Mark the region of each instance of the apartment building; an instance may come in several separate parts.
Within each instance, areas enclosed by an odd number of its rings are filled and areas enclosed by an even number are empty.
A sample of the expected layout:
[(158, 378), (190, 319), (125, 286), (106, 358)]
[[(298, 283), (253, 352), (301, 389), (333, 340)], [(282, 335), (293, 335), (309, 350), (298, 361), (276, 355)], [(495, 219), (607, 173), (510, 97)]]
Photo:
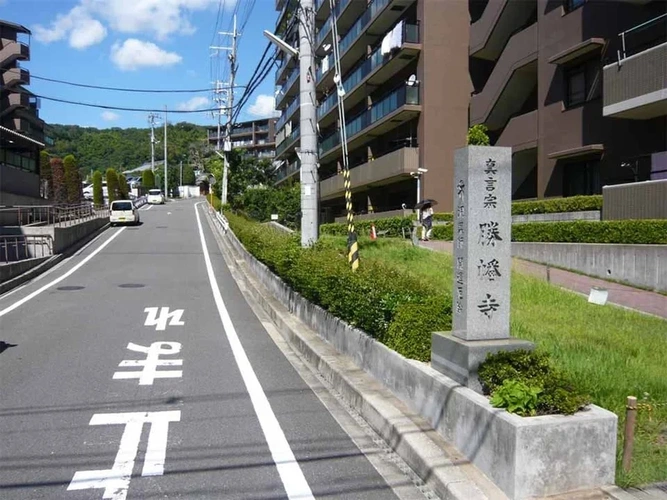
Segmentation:
[[(257, 120), (237, 123), (233, 125), (231, 134), (232, 148), (244, 149), (247, 153), (258, 158), (273, 160), (275, 156), (275, 136), (276, 118), (268, 118)], [(217, 128), (211, 128), (208, 132), (208, 141), (211, 146), (217, 147), (218, 143), (218, 133)], [(224, 128), (222, 128), (220, 138), (219, 136), (221, 150), (224, 142)]]
[[(321, 221), (329, 221), (345, 213), (342, 162), (332, 48), (331, 20), (337, 18), (348, 144), (354, 210), (358, 213), (390, 211), (414, 205), (417, 200), (417, 169), (427, 169), (422, 177), (420, 197), (436, 198), (440, 203), (438, 209), (452, 210), (453, 151), (465, 144), (470, 93), (468, 66), (469, 15), (467, 2), (419, 0), (339, 0), (332, 13), (329, 0), (315, 0), (316, 33), (313, 38), (318, 64), (310, 73), (316, 79), (319, 143), (319, 185)], [(298, 153), (300, 134), (299, 63), (296, 58), (281, 53), (275, 79), (277, 87), (276, 106), (281, 112), (276, 128), (276, 160), (280, 162), (277, 184), (299, 181)], [(298, 46), (297, 0), (276, 0), (278, 15), (276, 34), (294, 46)]]
[(30, 84), (30, 73), (22, 64), (30, 59), (30, 31), (23, 26), (0, 19), (0, 72), (2, 80), (0, 90), (0, 205), (9, 205), (39, 202), (40, 192), (39, 163), (39, 152), (45, 147), (44, 122), (39, 117), (40, 100), (30, 93), (26, 87)]
[(474, 90), (470, 102), (470, 124), (486, 124), (493, 145), (513, 147), (513, 195), (515, 199), (601, 193), (602, 186), (667, 177), (667, 4), (662, 0), (531, 0), (470, 0), (470, 73)]

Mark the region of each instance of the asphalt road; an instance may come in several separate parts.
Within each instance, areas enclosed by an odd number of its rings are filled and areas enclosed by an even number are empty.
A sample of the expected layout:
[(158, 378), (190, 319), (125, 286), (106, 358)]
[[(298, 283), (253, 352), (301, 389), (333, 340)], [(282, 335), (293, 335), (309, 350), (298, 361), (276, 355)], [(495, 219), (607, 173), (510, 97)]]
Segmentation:
[(142, 209), (140, 227), (111, 228), (72, 258), (20, 289), (0, 297), (0, 497), (4, 499), (125, 499), (179, 498), (196, 499), (341, 498), (352, 499), (419, 498), (419, 490), (389, 466), (378, 467), (378, 458), (361, 451), (350, 435), (358, 431), (335, 416), (341, 410), (325, 404), (272, 339), (238, 289), (215, 242), (202, 208), (188, 200)]

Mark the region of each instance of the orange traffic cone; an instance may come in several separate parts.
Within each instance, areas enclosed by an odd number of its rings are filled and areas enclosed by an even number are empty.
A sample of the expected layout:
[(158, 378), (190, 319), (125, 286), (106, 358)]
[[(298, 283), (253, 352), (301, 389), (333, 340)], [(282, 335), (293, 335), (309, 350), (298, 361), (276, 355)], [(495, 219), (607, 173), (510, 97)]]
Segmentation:
[(370, 237), (372, 241), (375, 241), (377, 239), (377, 235), (375, 225), (373, 224), (371, 224), (371, 230)]

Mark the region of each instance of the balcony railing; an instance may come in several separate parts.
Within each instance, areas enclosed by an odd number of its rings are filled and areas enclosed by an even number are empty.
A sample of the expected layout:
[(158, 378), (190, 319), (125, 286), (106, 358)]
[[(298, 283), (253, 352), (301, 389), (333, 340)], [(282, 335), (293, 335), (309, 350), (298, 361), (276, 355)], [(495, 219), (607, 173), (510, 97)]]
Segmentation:
[[(407, 104), (412, 105), (417, 105), (420, 103), (419, 94), (419, 87), (412, 87), (404, 85), (389, 93), (383, 98), (377, 102), (369, 109), (362, 112), (349, 120), (346, 125), (347, 138), (352, 137), (394, 111)], [(340, 131), (336, 131), (320, 142), (320, 154), (324, 154), (340, 144)]]
[(296, 160), (288, 165), (281, 166), (278, 170), (276, 177), (276, 183), (281, 181), (286, 178), (298, 171), (299, 171), (300, 167), (300, 161)]
[(281, 95), (285, 95), (291, 87), (300, 74), (300, 71), (298, 67), (294, 69), (293, 68), (292, 72), (285, 83), (281, 86), (279, 92)]
[[(359, 37), (365, 30), (368, 24), (374, 19), (378, 12), (388, 5), (390, 0), (373, 0), (361, 16), (355, 23), (341, 40), (339, 44), (339, 52), (342, 57), (349, 48)], [(318, 82), (329, 70), (333, 69), (333, 53), (326, 57), (328, 58), (328, 70), (323, 72), (318, 68), (317, 77)]]
[(287, 147), (291, 145), (300, 135), (300, 127), (298, 126), (293, 129), (291, 134), (276, 148), (276, 156), (278, 156), (287, 149)]
[(276, 130), (281, 130), (282, 128), (287, 122), (299, 107), (300, 105), (300, 96), (297, 96), (292, 102), (284, 111), (281, 116), (276, 125)]
[[(381, 46), (378, 46), (369, 57), (365, 59), (349, 72), (343, 81), (343, 86), (346, 93), (348, 93), (354, 88), (378, 67), (391, 59), (389, 54), (383, 55), (381, 52)], [(403, 29), (403, 41), (409, 43), (419, 43), (419, 24), (404, 24)], [(326, 100), (318, 107), (317, 114), (318, 119), (325, 115), (336, 106), (337, 100), (337, 94), (334, 92), (328, 96)]]
[[(331, 13), (329, 17), (318, 34), (317, 43), (318, 48), (323, 41), (331, 30), (332, 26), (332, 22), (333, 16), (339, 17), (340, 14), (350, 2), (352, 0), (341, 0), (335, 5), (333, 13)], [(317, 5), (315, 11), (319, 10), (319, 5)]]
[(619, 47), (617, 54), (619, 64), (625, 59), (639, 53), (663, 43), (667, 42), (667, 13), (657, 17), (623, 32), (619, 34), (621, 48)]
[(247, 127), (232, 128), (231, 132), (231, 136), (232, 135), (251, 134), (253, 131), (253, 127), (251, 126), (245, 126)]
[(255, 130), (256, 132), (261, 133), (269, 132), (269, 126), (267, 125), (263, 126), (258, 126)]

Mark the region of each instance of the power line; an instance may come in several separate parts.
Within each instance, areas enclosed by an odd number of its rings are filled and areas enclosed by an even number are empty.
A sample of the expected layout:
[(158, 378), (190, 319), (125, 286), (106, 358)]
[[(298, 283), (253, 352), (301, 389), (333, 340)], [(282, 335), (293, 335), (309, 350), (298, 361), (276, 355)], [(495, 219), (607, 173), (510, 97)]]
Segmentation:
[(276, 60), (278, 56), (274, 56), (266, 61), (264, 68), (261, 69), (262, 73), (255, 82), (252, 82), (252, 86), (249, 84), (236, 107), (233, 118), (235, 122), (243, 107), (252, 95), (257, 88), (261, 85), (266, 78), (272, 69), (272, 65)]
[(78, 87), (114, 91), (141, 93), (190, 93), (209, 92), (211, 88), (201, 89), (143, 89), (129, 88), (113, 87), (84, 84), (62, 80), (38, 76), (31, 73), (29, 77), (37, 79), (62, 84)]

